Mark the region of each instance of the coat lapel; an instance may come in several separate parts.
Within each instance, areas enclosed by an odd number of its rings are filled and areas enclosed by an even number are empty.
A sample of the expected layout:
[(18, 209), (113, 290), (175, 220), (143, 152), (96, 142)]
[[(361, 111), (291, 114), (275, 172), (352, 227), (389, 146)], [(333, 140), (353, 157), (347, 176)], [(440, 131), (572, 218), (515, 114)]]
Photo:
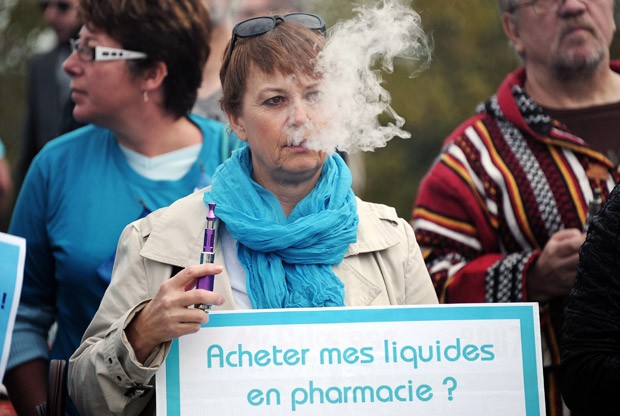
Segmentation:
[[(197, 264), (202, 247), (207, 210), (202, 198), (202, 192), (198, 192), (176, 202), (169, 207), (152, 214), (144, 220), (142, 231), (145, 243), (140, 253), (144, 258), (171, 265), (182, 267)], [(380, 285), (372, 280), (382, 276), (365, 276), (363, 262), (368, 260), (371, 253), (381, 251), (400, 243), (400, 238), (396, 225), (397, 215), (394, 210), (386, 210), (384, 206), (379, 210), (377, 205), (366, 203), (358, 199), (358, 211), (360, 219), (357, 241), (350, 246), (342, 262), (334, 267), (334, 272), (346, 286), (345, 301), (346, 306), (363, 306), (371, 304), (382, 291)], [(216, 277), (214, 290), (223, 295), (227, 301), (222, 309), (236, 309), (228, 275), (225, 271)], [(215, 263), (224, 264), (219, 238), (216, 244)], [(386, 220), (396, 224), (393, 229), (384, 225)], [(379, 235), (375, 230), (384, 230)], [(369, 256), (359, 256), (367, 253)]]

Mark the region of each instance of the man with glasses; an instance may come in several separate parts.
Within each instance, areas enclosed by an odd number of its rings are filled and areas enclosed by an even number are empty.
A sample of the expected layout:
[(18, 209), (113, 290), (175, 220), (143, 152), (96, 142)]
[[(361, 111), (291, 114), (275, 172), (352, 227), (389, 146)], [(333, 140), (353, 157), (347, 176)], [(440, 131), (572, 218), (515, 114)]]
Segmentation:
[(615, 29), (613, 0), (498, 0), (504, 30), (523, 65), (506, 77), (495, 95), (479, 107), (476, 115), (462, 124), (449, 136), (439, 157), (422, 183), (414, 206), (412, 222), (440, 300), (447, 303), (537, 301), (540, 307), (547, 415), (569, 415), (560, 395), (557, 372), (560, 361), (559, 335), (563, 320), (563, 306), (575, 280), (579, 249), (584, 240), (588, 214), (596, 212), (598, 195), (604, 200), (616, 181), (620, 150), (620, 63), (611, 61), (609, 49)]
[(17, 169), (17, 180), (21, 184), (34, 157), (47, 142), (58, 135), (61, 112), (63, 107), (69, 98), (69, 87), (70, 77), (62, 70), (62, 64), (71, 52), (69, 40), (76, 35), (82, 25), (78, 15), (78, 0), (39, 0), (44, 21), (56, 35), (56, 44), (52, 49), (46, 52), (34, 55), (29, 62), (27, 81), (27, 103), (26, 114), (21, 146), (21, 154)]

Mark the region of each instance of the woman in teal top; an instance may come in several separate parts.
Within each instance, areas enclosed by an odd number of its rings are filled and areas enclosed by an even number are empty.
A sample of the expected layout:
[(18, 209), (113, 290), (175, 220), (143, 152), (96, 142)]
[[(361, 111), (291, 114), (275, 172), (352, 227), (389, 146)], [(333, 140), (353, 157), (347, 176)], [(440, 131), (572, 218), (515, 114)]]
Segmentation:
[[(68, 359), (79, 344), (83, 333), (97, 309), (109, 281), (111, 260), (120, 234), (125, 225), (151, 211), (167, 205), (209, 183), (212, 173), (234, 147), (220, 123), (188, 115), (195, 101), (203, 67), (209, 54), (210, 20), (201, 0), (136, 0), (129, 2), (118, 0), (82, 0), (80, 6), (86, 22), (64, 67), (71, 77), (71, 96), (75, 104), (75, 119), (92, 124), (50, 142), (34, 160), (17, 201), (9, 232), (27, 239), (27, 253), (24, 281), (4, 383), (19, 414), (27, 414), (46, 398), (47, 361), (51, 358)], [(49, 350), (47, 334), (55, 321), (57, 332)]]

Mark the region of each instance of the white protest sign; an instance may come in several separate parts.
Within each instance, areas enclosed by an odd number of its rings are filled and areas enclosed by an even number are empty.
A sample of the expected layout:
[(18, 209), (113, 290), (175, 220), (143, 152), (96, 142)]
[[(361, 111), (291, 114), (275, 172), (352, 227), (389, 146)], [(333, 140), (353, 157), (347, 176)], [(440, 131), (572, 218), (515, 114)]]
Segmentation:
[(10, 235), (4, 233), (0, 233), (0, 343), (1, 349), (0, 354), (0, 380), (3, 379), (7, 363), (10, 347), (14, 323), (22, 287), (26, 247), (25, 241), (23, 238)]
[(165, 363), (157, 374), (157, 414), (171, 416), (214, 414), (219, 416), (282, 415), (461, 415), (545, 415), (538, 307), (536, 303), (392, 307), (292, 309), (271, 311), (211, 312), (210, 320), (198, 333), (175, 340)]

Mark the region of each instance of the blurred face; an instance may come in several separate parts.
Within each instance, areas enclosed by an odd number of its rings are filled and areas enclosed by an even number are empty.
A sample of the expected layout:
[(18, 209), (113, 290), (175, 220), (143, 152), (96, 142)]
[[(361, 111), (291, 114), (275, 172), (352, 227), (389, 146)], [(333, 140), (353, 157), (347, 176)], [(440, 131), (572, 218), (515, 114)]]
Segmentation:
[[(124, 117), (130, 118), (143, 107), (144, 103), (142, 81), (130, 72), (127, 61), (120, 60), (106, 61), (84, 61), (80, 59), (75, 51), (63, 63), (63, 69), (71, 76), (71, 97), (75, 104), (73, 115), (79, 121), (95, 124), (113, 129), (115, 124)], [(104, 46), (118, 48), (123, 47), (104, 32), (94, 31), (84, 25), (80, 31), (79, 42), (88, 46)]]
[(284, 2), (273, 0), (239, 0), (235, 15), (235, 21), (238, 22), (249, 19), (253, 17), (264, 15), (269, 15), (275, 13), (282, 14), (292, 10), (286, 6), (286, 2)]
[(534, 7), (522, 7), (516, 12), (518, 16), (514, 22), (512, 35), (509, 34), (517, 52), (524, 57), (528, 68), (544, 67), (556, 75), (568, 77), (594, 71), (602, 64), (607, 65), (609, 57), (609, 49), (615, 29), (613, 14), (613, 0), (559, 0), (559, 10), (543, 13), (537, 12)]
[(52, 28), (61, 42), (68, 42), (81, 25), (78, 16), (78, 0), (41, 0), (40, 2), (43, 12), (43, 18), (46, 24)]
[(203, 0), (204, 3), (210, 15), (211, 22), (213, 25), (217, 25), (221, 23), (225, 19), (229, 17), (230, 11), (230, 4), (231, 0)]
[(240, 116), (229, 115), (229, 120), (233, 129), (242, 140), (246, 141), (251, 149), (254, 172), (254, 180), (266, 188), (271, 189), (270, 185), (275, 183), (284, 184), (296, 184), (318, 180), (326, 157), (326, 153), (308, 149), (306, 145), (322, 122), (318, 117), (317, 100), (319, 81), (308, 76), (276, 73), (270, 76), (259, 70), (252, 69), (246, 85)]

